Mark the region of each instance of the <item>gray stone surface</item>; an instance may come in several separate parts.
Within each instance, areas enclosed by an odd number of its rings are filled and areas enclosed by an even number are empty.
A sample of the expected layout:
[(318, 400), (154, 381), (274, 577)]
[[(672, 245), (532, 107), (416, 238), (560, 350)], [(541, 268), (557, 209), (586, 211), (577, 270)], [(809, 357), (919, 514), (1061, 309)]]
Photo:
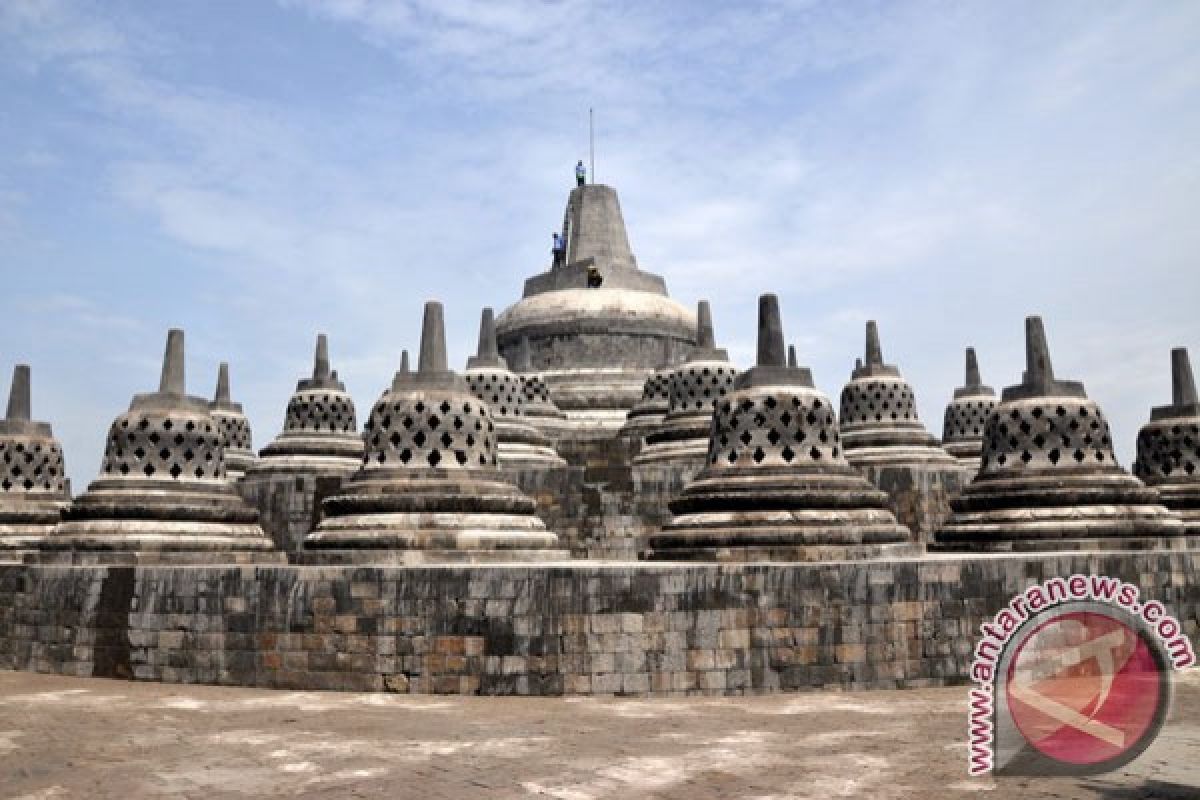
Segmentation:
[(887, 505), (887, 495), (871, 486), (845, 459), (832, 402), (814, 388), (809, 369), (787, 367), (778, 302), (772, 294), (760, 299), (758, 355), (764, 361), (739, 377), (733, 393), (717, 402), (708, 442), (706, 466), (669, 505), (674, 517), (662, 532), (649, 536), (647, 557), (661, 560), (806, 561), (900, 555), (915, 552), (910, 532), (899, 524)]
[(709, 302), (701, 300), (698, 305), (697, 343), (686, 361), (668, 374), (668, 408), (663, 420), (645, 433), (643, 446), (633, 461), (637, 465), (665, 464), (680, 462), (702, 462), (708, 447), (708, 436), (714, 409), (717, 403), (732, 391), (738, 370), (729, 362), (727, 352), (716, 347)]
[(914, 391), (895, 366), (884, 363), (876, 321), (867, 322), (865, 361), (858, 361), (850, 379), (841, 392), (839, 421), (847, 459), (856, 466), (930, 464), (954, 465), (955, 459), (939, 446), (935, 437), (928, 433), (918, 416)]
[(1163, 506), (1157, 492), (1123, 470), (1116, 462), (1108, 423), (1098, 406), (1088, 399), (1082, 383), (1055, 379), (1041, 318), (1033, 317), (1026, 320), (1026, 367), (1021, 384), (1003, 390), (1001, 402), (987, 419), (980, 469), (971, 484), (952, 502), (953, 514), (935, 538), (945, 548), (973, 550), (1094, 549), (1187, 547), (1181, 518)]
[(331, 369), (326, 334), (318, 334), (312, 378), (298, 380), (295, 391), (289, 400), (282, 432), (260, 452), (260, 461), (250, 467), (247, 474), (286, 475), (331, 474), (345, 475), (360, 467), (363, 455), (363, 441), (357, 430), (356, 410), (353, 400)]
[(209, 404), (210, 413), (217, 422), (224, 437), (226, 473), (230, 480), (237, 480), (258, 460), (253, 449), (251, 428), (240, 403), (236, 403), (231, 400), (229, 371), (229, 365), (222, 361), (219, 368), (217, 385), (213, 402)]
[[(662, 368), (664, 351), (670, 365), (681, 362), (695, 342), (696, 321), (686, 309), (668, 297), (662, 279), (639, 270), (629, 244), (616, 193), (608, 186), (587, 185), (571, 191), (564, 217), (563, 234), (567, 242), (566, 264), (527, 280), (523, 299), (499, 315), (496, 321), (499, 353), (511, 363), (523, 338), (528, 341), (533, 369), (541, 375), (557, 405), (579, 429), (597, 428), (615, 433), (640, 397), (644, 381), (654, 369)], [(587, 288), (589, 271), (595, 271), (604, 279), (601, 288)]]
[(567, 463), (555, 452), (551, 441), (527, 416), (526, 385), (520, 376), (509, 369), (505, 360), (498, 355), (492, 309), (486, 307), (482, 313), (478, 350), (477, 354), (468, 360), (467, 369), (463, 376), (470, 391), (477, 399), (488, 405), (495, 425), (497, 456), (500, 466), (545, 468), (563, 466)]
[(225, 472), (223, 435), (204, 398), (186, 395), (183, 331), (173, 329), (168, 336), (159, 392), (134, 396), (128, 411), (115, 419), (109, 431), (100, 477), (62, 512), (62, 521), (39, 544), (38, 560), (69, 563), (132, 562), (167, 560), (196, 563), (229, 558), (234, 552), (265, 560), (278, 557), (257, 521), (257, 513), (237, 495)]
[(347, 480), (337, 494), (323, 501), (323, 518), (305, 540), (305, 560), (332, 563), (427, 563), (565, 559), (569, 554), (557, 548), (557, 539), (535, 514), (535, 502), (506, 480), (497, 465), (497, 430), (490, 407), (471, 394), (464, 379), (447, 369), (442, 304), (426, 303), (418, 372), (398, 378), (377, 402), (363, 431), (367, 449), (362, 468)]
[(0, 565), (0, 669), (141, 680), (300, 689), (499, 695), (652, 694), (746, 694), (826, 688), (906, 688), (966, 683), (980, 625), (1007, 605), (1015, 592), (1034, 582), (1075, 573), (1108, 575), (1133, 584), (1171, 609), (1195, 647), (1200, 647), (1200, 552), (1039, 554), (803, 564), (597, 564), (449, 567), (121, 567), (68, 569)]
[(1153, 408), (1150, 421), (1140, 429), (1137, 439), (1137, 455), (1133, 470), (1136, 476), (1159, 492), (1164, 505), (1179, 514), (1189, 535), (1200, 535), (1200, 409), (1187, 348), (1175, 348), (1172, 352), (1172, 404)]
[(943, 448), (973, 472), (979, 468), (979, 458), (982, 451), (984, 430), (987, 420), (997, 403), (994, 390), (982, 384), (975, 349), (969, 346), (966, 350), (966, 372), (964, 385), (955, 389), (952, 400), (948, 403), (944, 413), (942, 443)]
[(49, 424), (32, 420), (31, 371), (29, 365), (17, 365), (14, 369), (5, 419), (0, 422), (0, 553), (12, 558), (36, 546), (59, 521), (61, 510), (70, 500), (62, 449)]

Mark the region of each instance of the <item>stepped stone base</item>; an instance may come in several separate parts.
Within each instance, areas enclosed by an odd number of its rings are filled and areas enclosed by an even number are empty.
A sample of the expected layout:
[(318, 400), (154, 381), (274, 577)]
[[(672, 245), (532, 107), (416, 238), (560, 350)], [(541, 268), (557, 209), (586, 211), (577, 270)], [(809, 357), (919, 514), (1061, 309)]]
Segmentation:
[(957, 466), (941, 464), (902, 464), (898, 465), (859, 465), (859, 469), (875, 487), (887, 493), (890, 507), (900, 523), (909, 528), (916, 542), (924, 544), (932, 543), (934, 534), (951, 514), (950, 500), (959, 495), (970, 481), (973, 473)]
[(567, 550), (530, 549), (428, 548), (419, 550), (325, 549), (300, 552), (292, 555), (291, 562), (300, 565), (354, 565), (399, 566), (505, 564), (517, 565), (551, 562), (569, 562), (572, 558)]
[(232, 565), (262, 565), (287, 564), (287, 557), (284, 553), (268, 551), (182, 551), (178, 550), (146, 551), (122, 551), (118, 550), (102, 551), (35, 551), (26, 555), (23, 563), (53, 566), (189, 566)]
[(1140, 587), (1144, 599), (1162, 601), (1200, 650), (1200, 552), (1089, 553), (1067, 553), (950, 557), (808, 564), (569, 564), (423, 567), (319, 566), (84, 567), (0, 566), (0, 668), (97, 677), (274, 688), (498, 695), (741, 694), (832, 688), (896, 688), (966, 683), (980, 624), (1008, 605), (1015, 591), (1046, 578), (1080, 573), (1112, 576)]

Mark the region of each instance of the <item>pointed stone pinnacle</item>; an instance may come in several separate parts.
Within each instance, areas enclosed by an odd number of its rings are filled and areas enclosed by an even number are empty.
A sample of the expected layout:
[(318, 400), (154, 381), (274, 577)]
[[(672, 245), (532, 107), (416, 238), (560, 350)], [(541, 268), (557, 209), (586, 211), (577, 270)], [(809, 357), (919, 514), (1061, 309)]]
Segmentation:
[(180, 329), (171, 329), (168, 333), (160, 380), (159, 393), (163, 394), (186, 395), (185, 374), (184, 332)]
[(339, 377), (338, 370), (334, 369), (330, 372), (330, 380), (334, 383), (339, 383)]
[(965, 387), (977, 387), (982, 385), (982, 382), (977, 360), (975, 349), (972, 347), (966, 347)]
[(411, 370), (410, 365), (410, 359), (408, 350), (405, 348), (402, 352), (400, 367), (399, 372), (402, 374), (409, 374)]
[(716, 347), (710, 304), (707, 300), (700, 300), (697, 307), (697, 349), (711, 350)]
[(31, 373), (29, 365), (15, 365), (14, 370), (7, 409), (6, 420), (12, 422), (19, 422), (31, 421)]
[(313, 381), (328, 381), (331, 377), (330, 362), (329, 358), (327, 336), (323, 333), (318, 333), (316, 348), (314, 359)]
[(866, 325), (866, 339), (865, 362), (866, 366), (881, 366), (884, 364), (879, 334), (876, 320), (869, 320)]
[(448, 371), (447, 353), (445, 337), (443, 305), (437, 301), (429, 301), (425, 303), (418, 367), (418, 373), (444, 373)]
[(787, 366), (793, 368), (798, 367), (798, 362), (796, 350), (794, 345), (788, 345), (788, 349)]
[(786, 353), (778, 297), (774, 294), (763, 294), (759, 300), (757, 355), (756, 366), (769, 367), (786, 367)]
[(1172, 384), (1173, 406), (1180, 406), (1194, 405), (1198, 403), (1196, 387), (1187, 349), (1182, 347), (1172, 349)]
[(1026, 369), (1023, 378), (1023, 383), (1047, 383), (1055, 380), (1045, 332), (1042, 319), (1038, 316), (1030, 316), (1025, 319), (1026, 359)]
[(214, 403), (220, 405), (228, 405), (231, 401), (229, 370), (229, 366), (227, 362), (220, 362), (219, 367)]
[(477, 351), (477, 357), (481, 359), (493, 360), (498, 357), (498, 351), (493, 308), (486, 307), (482, 310)]
[(855, 358), (855, 372), (861, 370), (863, 366), (862, 358)]

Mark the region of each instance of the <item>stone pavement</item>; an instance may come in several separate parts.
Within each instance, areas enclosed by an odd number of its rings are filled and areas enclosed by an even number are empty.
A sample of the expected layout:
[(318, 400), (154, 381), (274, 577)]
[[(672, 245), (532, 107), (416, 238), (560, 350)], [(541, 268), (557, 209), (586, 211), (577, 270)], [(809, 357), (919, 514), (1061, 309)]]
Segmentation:
[(538, 797), (578, 800), (629, 798), (920, 798), (1073, 798), (1182, 800), (1200, 795), (1200, 670), (1180, 676), (1172, 719), (1151, 748), (1123, 771), (1092, 779), (969, 779), (964, 771), (965, 688), (862, 692), (828, 692), (728, 698), (653, 699), (434, 697), (259, 690), (126, 682), (0, 672), (0, 798), (265, 797), (513, 798)]

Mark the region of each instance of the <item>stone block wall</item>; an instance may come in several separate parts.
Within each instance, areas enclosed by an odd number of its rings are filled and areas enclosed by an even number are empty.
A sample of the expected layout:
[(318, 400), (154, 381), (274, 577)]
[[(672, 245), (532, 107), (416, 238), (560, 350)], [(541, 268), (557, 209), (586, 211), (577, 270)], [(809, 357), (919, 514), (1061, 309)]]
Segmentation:
[(944, 467), (914, 464), (903, 466), (863, 466), (859, 468), (872, 484), (889, 495), (890, 505), (898, 520), (912, 531), (915, 542), (925, 545), (932, 543), (936, 531), (951, 513), (950, 500), (961, 492), (973, 477), (968, 469), (956, 467)]
[(811, 689), (916, 687), (964, 682), (979, 625), (1035, 580), (1081, 572), (1111, 575), (1135, 583), (1179, 618), (1194, 643), (1200, 647), (1200, 552), (1108, 554), (1036, 554), (972, 558), (943, 557), (884, 562), (756, 565), (588, 564), (500, 567), (76, 567), (0, 566), (0, 668), (76, 675), (281, 688), (515, 695), (612, 694), (733, 694)]
[(343, 480), (343, 476), (288, 472), (264, 472), (249, 473), (238, 481), (236, 486), (240, 495), (259, 512), (261, 526), (274, 542), (277, 549), (285, 553), (295, 553), (302, 549), (303, 538), (320, 522), (320, 507), (323, 499), (337, 492)]

